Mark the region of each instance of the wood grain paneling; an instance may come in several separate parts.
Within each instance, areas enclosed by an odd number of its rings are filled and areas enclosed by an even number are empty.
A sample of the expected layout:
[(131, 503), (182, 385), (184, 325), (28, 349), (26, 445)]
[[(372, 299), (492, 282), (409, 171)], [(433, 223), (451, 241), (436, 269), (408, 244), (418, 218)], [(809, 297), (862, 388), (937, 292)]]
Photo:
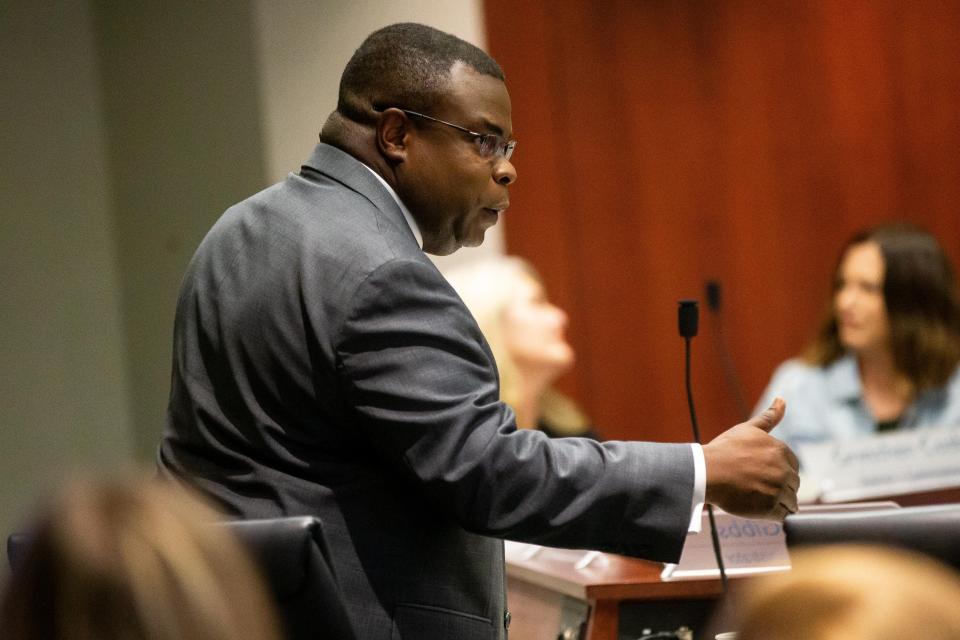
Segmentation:
[[(542, 272), (551, 296), (571, 314), (570, 336), (578, 355), (578, 366), (561, 384), (584, 404), (606, 437), (663, 440), (689, 440), (682, 372), (683, 346), (676, 329), (676, 300), (703, 297), (704, 281), (717, 277), (724, 286), (723, 328), (749, 404), (755, 402), (776, 364), (803, 348), (822, 309), (839, 248), (853, 230), (898, 217), (922, 223), (938, 235), (957, 264), (960, 247), (960, 2), (914, 1), (729, 2), (661, 1), (485, 0), (489, 50), (505, 69), (512, 98), (519, 178), (505, 222), (508, 252), (528, 257)], [(694, 387), (703, 432), (710, 437), (738, 420), (739, 411), (725, 380), (715, 334), (718, 324), (701, 303), (701, 335), (694, 340)]]

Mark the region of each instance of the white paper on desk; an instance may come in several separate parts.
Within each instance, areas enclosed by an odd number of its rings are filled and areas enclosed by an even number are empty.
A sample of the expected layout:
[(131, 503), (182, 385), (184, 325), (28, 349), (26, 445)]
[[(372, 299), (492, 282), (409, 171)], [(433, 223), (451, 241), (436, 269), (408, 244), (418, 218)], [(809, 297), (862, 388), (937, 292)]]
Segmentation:
[[(754, 574), (786, 570), (791, 567), (782, 525), (777, 522), (740, 518), (713, 507), (726, 574), (730, 576)], [(712, 544), (708, 515), (704, 509), (701, 533), (688, 534), (679, 562), (675, 564), (667, 564), (661, 575), (661, 580), (673, 580), (718, 577), (719, 571)], [(830, 512), (834, 513), (875, 510), (898, 507), (895, 503), (887, 501), (857, 503), (838, 505), (818, 505), (800, 506), (801, 513)]]
[(800, 445), (797, 450), (804, 468), (804, 478), (814, 479), (820, 490), (820, 500), (824, 502), (838, 502), (929, 491), (960, 486), (960, 430), (956, 427), (939, 427), (907, 430), (868, 436), (833, 443)]
[(506, 561), (521, 561), (528, 560), (538, 555), (543, 548), (539, 545), (509, 540), (504, 540), (504, 553)]
[(566, 564), (577, 570), (583, 570), (589, 567), (598, 568), (606, 567), (609, 563), (608, 557), (600, 551), (580, 550), (546, 547), (534, 544), (504, 540), (505, 559), (510, 562), (523, 562), (538, 558)]

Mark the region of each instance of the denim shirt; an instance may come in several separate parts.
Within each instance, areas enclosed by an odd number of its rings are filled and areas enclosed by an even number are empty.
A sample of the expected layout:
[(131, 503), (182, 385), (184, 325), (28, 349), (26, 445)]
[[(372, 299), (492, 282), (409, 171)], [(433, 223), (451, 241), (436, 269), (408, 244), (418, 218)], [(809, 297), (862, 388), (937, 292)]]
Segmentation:
[[(774, 374), (758, 405), (759, 410), (765, 409), (777, 395), (785, 399), (787, 405), (784, 420), (770, 433), (785, 442), (796, 452), (798, 445), (848, 439), (876, 433), (876, 422), (863, 400), (858, 367), (855, 356), (847, 355), (825, 367), (808, 365), (798, 360), (790, 360), (780, 365)], [(940, 426), (954, 426), (960, 428), (960, 367), (942, 387), (929, 390), (919, 395), (901, 416), (898, 429), (909, 429)]]

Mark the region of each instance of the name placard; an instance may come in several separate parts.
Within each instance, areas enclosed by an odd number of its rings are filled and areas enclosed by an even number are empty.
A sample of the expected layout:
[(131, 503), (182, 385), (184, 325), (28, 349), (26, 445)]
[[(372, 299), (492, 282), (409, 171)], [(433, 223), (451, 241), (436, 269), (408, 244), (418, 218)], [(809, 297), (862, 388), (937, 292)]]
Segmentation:
[[(713, 508), (725, 567), (727, 575), (740, 575), (785, 570), (790, 566), (782, 524), (775, 522), (741, 518)], [(667, 564), (661, 574), (661, 580), (690, 579), (719, 576), (719, 571), (712, 544), (708, 515), (704, 508), (700, 532), (688, 534), (679, 562), (675, 564)]]
[(937, 427), (884, 433), (834, 443), (802, 445), (797, 449), (803, 465), (804, 479), (817, 485), (821, 502), (839, 502), (935, 490), (960, 486), (960, 427)]
[[(782, 523), (742, 518), (714, 508), (714, 513), (726, 574), (730, 576), (754, 574), (785, 570), (791, 568)], [(719, 577), (719, 570), (713, 548), (708, 517), (704, 508), (700, 533), (688, 534), (679, 562), (675, 564), (667, 564), (661, 574), (661, 580), (674, 580)], [(896, 508), (896, 504), (892, 502), (867, 502), (841, 505), (805, 505), (799, 510), (804, 513), (829, 512), (834, 513)]]

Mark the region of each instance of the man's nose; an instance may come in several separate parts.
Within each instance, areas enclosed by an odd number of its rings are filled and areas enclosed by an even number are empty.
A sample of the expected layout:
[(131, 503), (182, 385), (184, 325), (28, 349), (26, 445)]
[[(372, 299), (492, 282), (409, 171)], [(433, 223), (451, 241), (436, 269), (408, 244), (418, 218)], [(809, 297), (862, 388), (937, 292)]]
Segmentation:
[(515, 182), (517, 178), (517, 172), (513, 164), (508, 160), (504, 158), (500, 158), (497, 162), (494, 168), (494, 172), (493, 176), (495, 181), (500, 185), (507, 186)]

